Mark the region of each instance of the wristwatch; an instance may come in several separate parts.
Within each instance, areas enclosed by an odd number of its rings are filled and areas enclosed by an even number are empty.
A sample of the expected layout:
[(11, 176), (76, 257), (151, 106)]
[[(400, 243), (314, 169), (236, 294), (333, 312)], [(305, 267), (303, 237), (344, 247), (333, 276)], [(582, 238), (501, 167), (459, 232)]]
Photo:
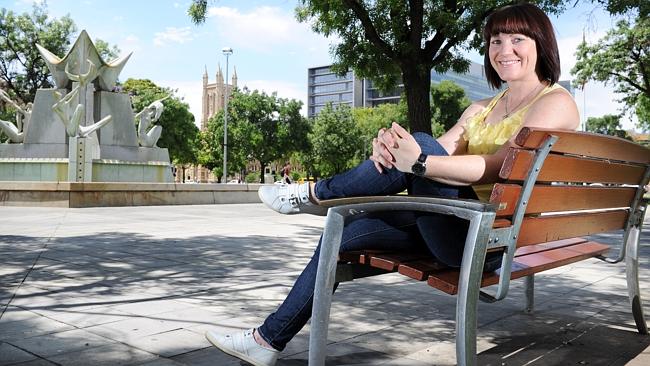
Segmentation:
[(416, 162), (412, 165), (411, 170), (414, 175), (419, 176), (424, 176), (426, 171), (426, 161), (427, 155), (421, 153), (418, 158)]

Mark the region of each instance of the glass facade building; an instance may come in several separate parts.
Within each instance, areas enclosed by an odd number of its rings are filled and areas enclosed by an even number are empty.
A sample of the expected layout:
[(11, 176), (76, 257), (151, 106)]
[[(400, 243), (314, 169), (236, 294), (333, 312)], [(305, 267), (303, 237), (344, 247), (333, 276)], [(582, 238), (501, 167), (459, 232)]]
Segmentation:
[[(353, 71), (348, 72), (343, 76), (338, 76), (331, 71), (330, 65), (308, 68), (308, 94), (307, 103), (308, 117), (314, 117), (330, 101), (333, 105), (346, 104), (352, 107), (372, 107), (385, 103), (397, 103), (403, 91), (403, 85), (399, 84), (395, 89), (387, 93), (383, 93), (373, 85), (372, 80), (356, 78)], [(470, 100), (476, 100), (486, 98), (494, 95), (494, 91), (488, 85), (484, 74), (482, 65), (473, 62), (466, 74), (459, 74), (451, 71), (444, 74), (440, 74), (432, 71), (431, 76), (432, 83), (438, 83), (443, 80), (451, 80), (463, 88)]]
[[(308, 92), (307, 105), (308, 117), (314, 117), (329, 101), (334, 105), (346, 104), (352, 107), (372, 107), (385, 103), (398, 103), (403, 90), (403, 84), (398, 85), (394, 90), (387, 93), (383, 93), (373, 85), (372, 81), (367, 79), (358, 79), (351, 70), (342, 77), (338, 76), (331, 71), (330, 65), (308, 68)], [(472, 62), (467, 73), (461, 74), (450, 71), (443, 74), (432, 71), (431, 76), (432, 83), (438, 83), (444, 80), (450, 80), (462, 87), (470, 100), (474, 101), (492, 97), (496, 91), (489, 86), (485, 75), (483, 65)], [(574, 90), (569, 80), (558, 82), (574, 95)]]

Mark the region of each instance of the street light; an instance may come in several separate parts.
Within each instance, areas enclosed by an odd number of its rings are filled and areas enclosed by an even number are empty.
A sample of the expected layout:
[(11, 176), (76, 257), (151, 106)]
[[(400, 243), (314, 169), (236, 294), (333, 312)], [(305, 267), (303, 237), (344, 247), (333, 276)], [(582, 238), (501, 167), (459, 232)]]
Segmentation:
[(228, 70), (229, 68), (228, 63), (229, 57), (233, 52), (232, 48), (228, 47), (222, 48), (222, 52), (226, 57), (226, 77), (224, 95), (224, 140), (223, 163), (223, 183), (227, 183), (227, 134), (228, 112)]

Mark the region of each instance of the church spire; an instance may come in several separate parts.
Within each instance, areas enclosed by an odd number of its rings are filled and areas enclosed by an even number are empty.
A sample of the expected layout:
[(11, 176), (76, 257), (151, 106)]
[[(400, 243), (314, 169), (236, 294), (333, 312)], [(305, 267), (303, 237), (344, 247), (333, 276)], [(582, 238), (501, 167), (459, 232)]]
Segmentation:
[(204, 72), (202, 78), (204, 87), (206, 84), (207, 86), (208, 80), (208, 76), (207, 67), (208, 66), (204, 65)]
[(217, 80), (217, 84), (222, 85), (223, 85), (224, 81), (222, 71), (220, 64), (218, 64), (218, 68), (216, 76)]
[(236, 88), (237, 86), (237, 80), (238, 80), (236, 68), (237, 67), (233, 66), (233, 72), (232, 81), (231, 83), (233, 88)]

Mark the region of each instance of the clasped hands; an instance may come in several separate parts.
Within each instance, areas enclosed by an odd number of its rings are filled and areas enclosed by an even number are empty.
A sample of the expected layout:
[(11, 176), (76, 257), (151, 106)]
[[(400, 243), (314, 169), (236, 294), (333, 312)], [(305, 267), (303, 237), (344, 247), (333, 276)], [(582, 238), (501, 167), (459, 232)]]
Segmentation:
[(389, 129), (383, 128), (379, 130), (377, 136), (372, 142), (373, 152), (370, 158), (374, 164), (379, 173), (383, 173), (384, 169), (390, 169), (395, 168), (400, 171), (410, 173), (412, 165), (416, 162), (421, 152), (421, 148), (410, 133), (394, 121)]

